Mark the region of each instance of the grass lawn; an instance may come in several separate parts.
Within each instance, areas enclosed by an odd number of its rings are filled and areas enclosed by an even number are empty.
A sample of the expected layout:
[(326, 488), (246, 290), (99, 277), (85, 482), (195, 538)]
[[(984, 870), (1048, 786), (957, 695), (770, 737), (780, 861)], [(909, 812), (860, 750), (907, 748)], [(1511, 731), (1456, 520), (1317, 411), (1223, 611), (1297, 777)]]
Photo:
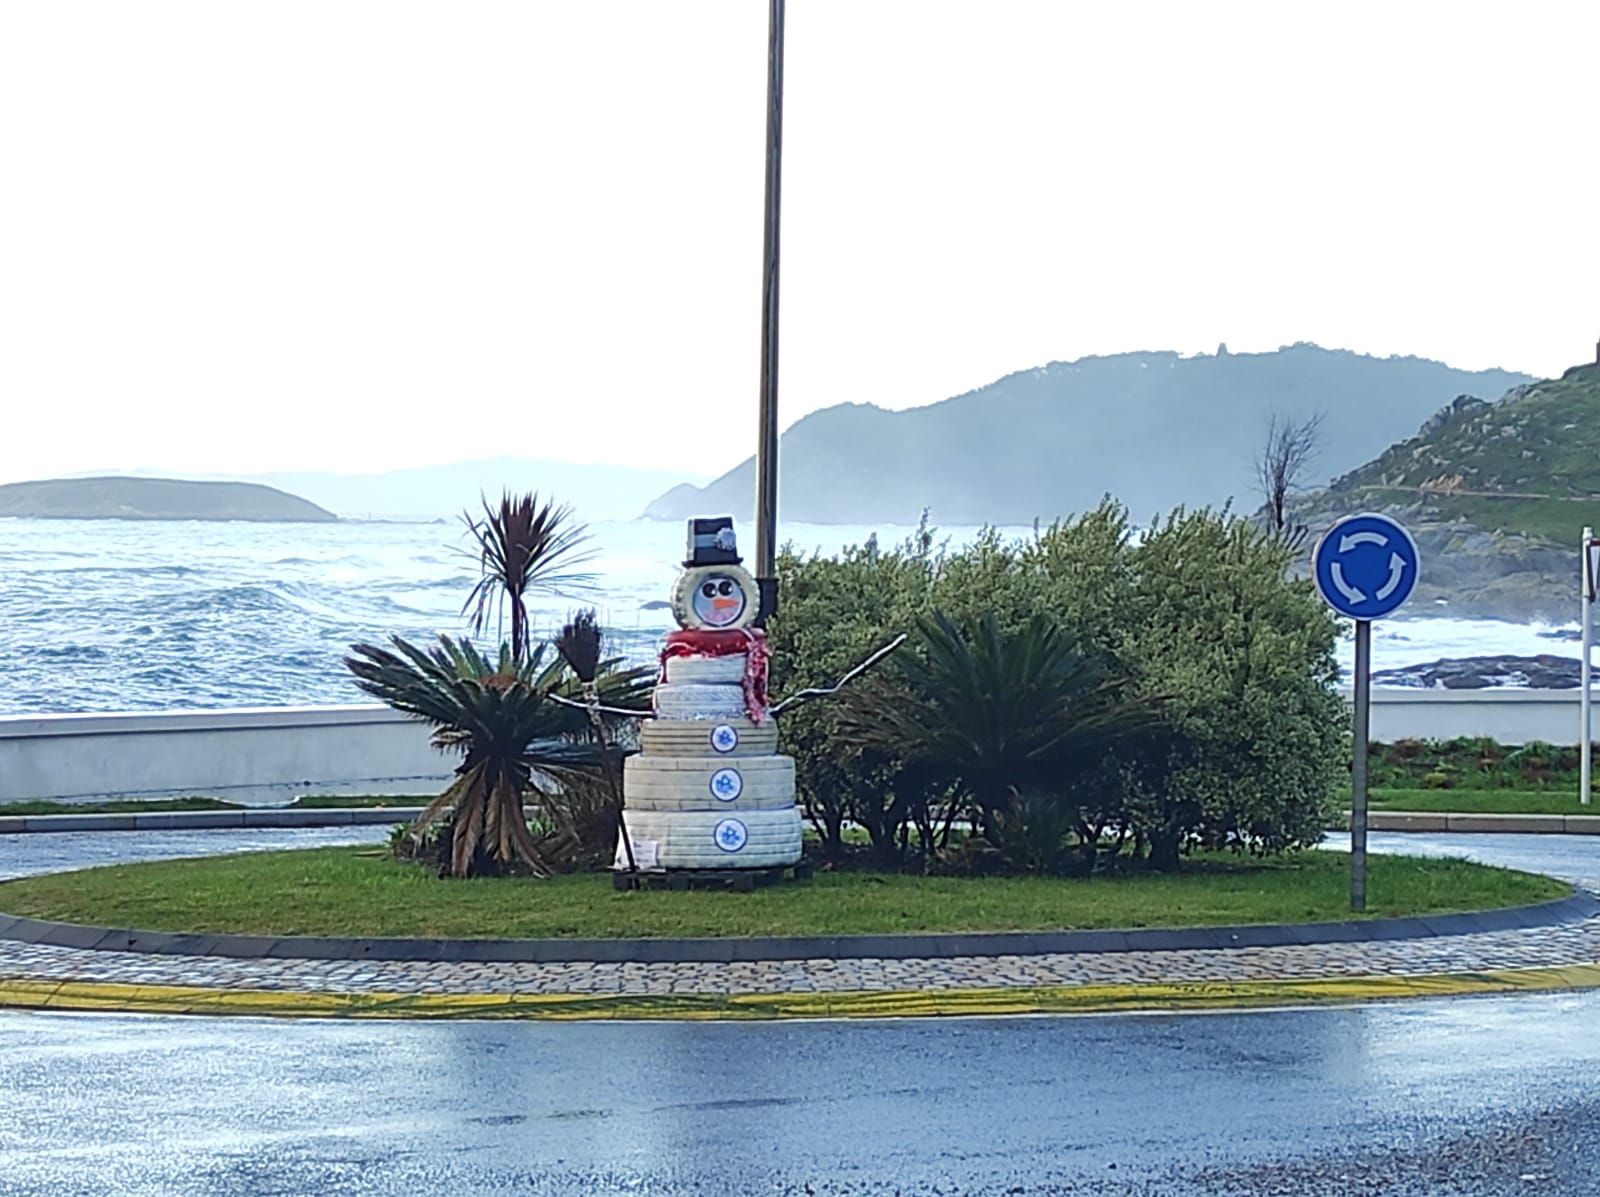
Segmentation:
[(1600, 804), (1581, 805), (1576, 791), (1456, 790), (1390, 789), (1371, 793), (1369, 807), (1376, 810), (1423, 812), (1537, 814), (1600, 814)]
[(353, 795), (341, 796), (319, 795), (305, 795), (294, 800), (289, 806), (293, 809), (319, 809), (391, 807), (416, 808), (425, 807), (436, 795)]
[[(723, 936), (1106, 928), (1312, 921), (1349, 918), (1346, 856), (1315, 850), (1268, 863), (1229, 859), (1194, 862), (1180, 875), (1137, 874), (1089, 879), (916, 877), (853, 871), (820, 872), (809, 883), (780, 885), (743, 894), (713, 890), (614, 892), (608, 875), (575, 875), (544, 881), (518, 879), (440, 880), (423, 867), (395, 862), (379, 849), (342, 847), (115, 866), (0, 883), (0, 912), (140, 929), (402, 937), (574, 937)], [(1376, 856), (1370, 858), (1369, 914), (1392, 915), (1488, 908), (1554, 899), (1570, 891), (1551, 879), (1454, 861)]]
[(0, 816), (38, 816), (66, 814), (131, 813), (170, 811), (195, 811), (241, 809), (240, 805), (213, 798), (197, 797), (182, 798), (74, 803), (49, 800), (34, 800), (0, 803)]

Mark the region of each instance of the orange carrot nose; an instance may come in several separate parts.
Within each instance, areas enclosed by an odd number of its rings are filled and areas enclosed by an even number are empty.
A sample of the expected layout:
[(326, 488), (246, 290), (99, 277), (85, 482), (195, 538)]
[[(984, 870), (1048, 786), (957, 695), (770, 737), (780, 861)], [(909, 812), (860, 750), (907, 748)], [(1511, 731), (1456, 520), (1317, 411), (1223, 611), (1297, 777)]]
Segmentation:
[(713, 600), (712, 605), (715, 610), (725, 610), (735, 608), (738, 604), (738, 600), (731, 598), (717, 598)]

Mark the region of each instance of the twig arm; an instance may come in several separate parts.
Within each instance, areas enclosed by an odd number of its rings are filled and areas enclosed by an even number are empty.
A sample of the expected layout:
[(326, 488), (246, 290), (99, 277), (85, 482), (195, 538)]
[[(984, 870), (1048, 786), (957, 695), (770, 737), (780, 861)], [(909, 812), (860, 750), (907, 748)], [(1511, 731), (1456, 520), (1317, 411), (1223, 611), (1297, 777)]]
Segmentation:
[(812, 698), (823, 697), (835, 694), (847, 684), (879, 662), (905, 642), (908, 636), (902, 633), (888, 644), (874, 653), (861, 663), (842, 676), (836, 684), (830, 687), (811, 688), (800, 691), (786, 698), (769, 709), (769, 714), (775, 716), (788, 707)]
[(596, 711), (601, 713), (632, 718), (647, 719), (654, 717), (653, 712), (610, 707), (597, 703), (591, 704), (570, 699), (554, 693), (546, 693), (547, 698), (562, 705), (586, 711)]

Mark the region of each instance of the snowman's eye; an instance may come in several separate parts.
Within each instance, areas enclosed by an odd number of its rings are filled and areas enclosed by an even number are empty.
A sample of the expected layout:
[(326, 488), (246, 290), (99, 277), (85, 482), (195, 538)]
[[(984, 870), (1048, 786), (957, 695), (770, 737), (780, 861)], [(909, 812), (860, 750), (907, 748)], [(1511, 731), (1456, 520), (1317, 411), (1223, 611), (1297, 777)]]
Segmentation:
[(732, 582), (725, 580), (718, 585), (718, 593), (726, 597), (732, 593)]
[(715, 595), (716, 587), (712, 582), (707, 582), (702, 585), (701, 590), (702, 595), (707, 598), (711, 598)]

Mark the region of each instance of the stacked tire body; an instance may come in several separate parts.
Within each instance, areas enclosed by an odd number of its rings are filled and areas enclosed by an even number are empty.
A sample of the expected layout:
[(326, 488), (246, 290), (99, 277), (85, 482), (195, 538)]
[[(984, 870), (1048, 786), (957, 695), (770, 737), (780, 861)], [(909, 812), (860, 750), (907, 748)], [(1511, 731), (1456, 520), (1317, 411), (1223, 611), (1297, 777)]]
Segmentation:
[(642, 724), (640, 753), (627, 759), (624, 772), (625, 822), (632, 841), (655, 841), (657, 865), (669, 869), (769, 868), (793, 864), (801, 859), (801, 817), (795, 803), (794, 759), (777, 754), (777, 728), (770, 718), (754, 721), (747, 710), (744, 680), (746, 653), (724, 655), (669, 657), (655, 697), (657, 717)]

